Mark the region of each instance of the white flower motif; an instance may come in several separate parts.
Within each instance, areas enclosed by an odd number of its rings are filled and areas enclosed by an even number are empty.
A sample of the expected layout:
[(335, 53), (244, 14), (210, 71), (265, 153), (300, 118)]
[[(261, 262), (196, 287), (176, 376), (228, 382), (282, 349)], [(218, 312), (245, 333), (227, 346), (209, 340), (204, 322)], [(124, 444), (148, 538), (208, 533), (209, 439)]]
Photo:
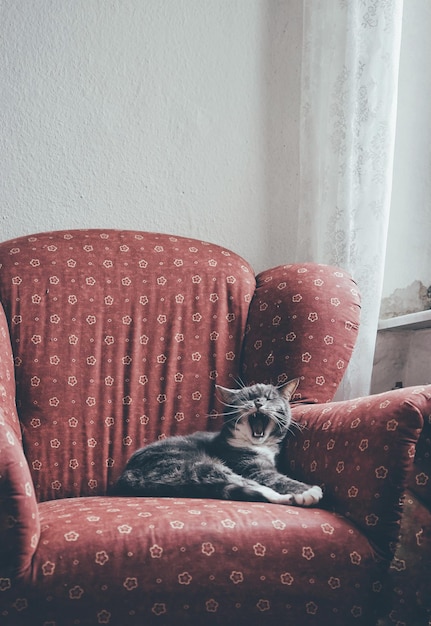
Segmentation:
[(282, 584), (289, 585), (289, 586), (293, 584), (294, 580), (294, 577), (289, 573), (287, 572), (280, 575), (280, 579), (282, 583)]
[(221, 520), (221, 523), (224, 528), (233, 528), (237, 525), (236, 524), (233, 520), (229, 519), (223, 519), (225, 520)]
[(269, 610), (270, 610), (270, 603), (268, 600), (264, 599), (260, 599), (258, 603), (256, 605), (257, 608), (262, 612)]
[(219, 605), (219, 604), (216, 600), (212, 599), (210, 599), (206, 601), (206, 608), (207, 612), (211, 612), (213, 613), (217, 612)]
[(178, 575), (178, 580), (179, 584), (184, 585), (188, 585), (190, 584), (192, 580), (192, 576), (186, 571)]
[(46, 561), (42, 566), (42, 571), (44, 576), (52, 576), (55, 570), (55, 563), (54, 563), (50, 561)]
[(280, 520), (276, 519), (278, 520), (273, 520), (272, 523), (273, 527), (278, 530), (283, 530), (286, 528), (286, 524)]
[(107, 624), (110, 622), (111, 614), (110, 612), (106, 610), (103, 610), (98, 613), (97, 614), (98, 623), (101, 624)]
[(73, 531), (69, 531), (68, 533), (64, 534), (64, 537), (67, 542), (76, 542), (78, 539), (80, 535), (77, 532)]
[(332, 535), (335, 531), (334, 527), (328, 523), (323, 523), (325, 524), (321, 524), (322, 531), (326, 534)]
[(318, 609), (318, 605), (312, 601), (306, 604), (306, 612), (309, 614), (314, 615), (316, 614)]
[(120, 534), (129, 534), (131, 533), (133, 529), (130, 525), (126, 524), (124, 524), (119, 526), (118, 525), (117, 529)]
[(244, 580), (244, 576), (242, 572), (238, 571), (232, 571), (230, 575), (230, 578), (233, 583), (236, 584), (242, 583)]
[(167, 612), (166, 605), (163, 603), (155, 603), (151, 609), (154, 614), (158, 616), (161, 615), (165, 614)]
[(375, 474), (378, 479), (386, 479), (386, 478), (388, 474), (388, 470), (387, 468), (383, 466), (380, 466), (375, 470)]
[(138, 586), (138, 582), (136, 577), (127, 577), (123, 583), (123, 585), (127, 590), (128, 591), (132, 591), (132, 590), (137, 588)]
[(358, 552), (354, 551), (351, 554), (350, 552), (350, 557), (351, 563), (355, 565), (359, 565), (361, 562), (362, 558), (360, 554)]
[(340, 588), (341, 584), (340, 579), (336, 577), (333, 577), (331, 576), (328, 581), (328, 585), (333, 589), (337, 589)]
[(255, 555), (260, 557), (264, 557), (266, 553), (266, 547), (259, 542), (257, 544), (253, 545), (253, 550)]
[(156, 544), (154, 544), (154, 545), (150, 547), (150, 554), (152, 558), (161, 558), (163, 553), (163, 548), (159, 546)]
[(212, 543), (210, 542), (204, 542), (202, 545), (201, 549), (202, 553), (206, 555), (206, 556), (210, 556), (215, 553), (215, 549)]
[(73, 586), (69, 591), (69, 598), (73, 600), (79, 600), (82, 596), (84, 594), (84, 590), (78, 585)]
[(109, 559), (109, 557), (106, 551), (104, 550), (103, 550), (96, 553), (95, 562), (100, 565), (103, 566)]
[(183, 529), (185, 525), (184, 522), (176, 520), (174, 520), (170, 522), (170, 524), (171, 528), (176, 529)]
[(313, 550), (310, 546), (306, 546), (302, 548), (302, 555), (304, 559), (310, 560), (315, 557), (315, 554)]

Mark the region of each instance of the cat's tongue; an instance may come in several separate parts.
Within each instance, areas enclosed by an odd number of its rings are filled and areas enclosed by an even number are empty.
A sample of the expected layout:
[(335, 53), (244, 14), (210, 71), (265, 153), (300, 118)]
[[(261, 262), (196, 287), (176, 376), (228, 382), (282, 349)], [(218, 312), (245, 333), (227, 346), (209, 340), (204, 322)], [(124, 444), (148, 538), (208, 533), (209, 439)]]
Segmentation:
[(253, 437), (256, 438), (263, 438), (265, 433), (265, 429), (269, 420), (266, 416), (259, 413), (257, 413), (249, 416), (249, 422)]

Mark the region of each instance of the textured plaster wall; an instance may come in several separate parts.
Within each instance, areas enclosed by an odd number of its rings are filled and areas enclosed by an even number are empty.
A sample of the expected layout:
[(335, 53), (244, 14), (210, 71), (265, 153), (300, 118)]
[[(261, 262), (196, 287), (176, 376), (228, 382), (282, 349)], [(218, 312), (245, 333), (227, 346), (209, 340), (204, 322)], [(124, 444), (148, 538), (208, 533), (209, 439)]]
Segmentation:
[(1, 0), (0, 11), (2, 28), (0, 73), (1, 171), (0, 236), (2, 240), (43, 230), (78, 227), (124, 227), (189, 235), (226, 245), (246, 257), (257, 270), (289, 261), (289, 206), (297, 206), (298, 122), (302, 9), (300, 0), (43, 0)]

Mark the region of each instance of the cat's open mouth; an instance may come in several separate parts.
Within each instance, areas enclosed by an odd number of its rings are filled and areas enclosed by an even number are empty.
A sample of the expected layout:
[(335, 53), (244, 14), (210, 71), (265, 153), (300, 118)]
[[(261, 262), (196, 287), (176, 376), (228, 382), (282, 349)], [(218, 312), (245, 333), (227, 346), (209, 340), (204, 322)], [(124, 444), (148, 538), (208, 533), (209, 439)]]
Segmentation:
[(269, 418), (265, 415), (261, 413), (257, 412), (258, 413), (251, 414), (248, 419), (252, 434), (253, 438), (261, 439), (265, 436), (265, 432), (269, 422)]

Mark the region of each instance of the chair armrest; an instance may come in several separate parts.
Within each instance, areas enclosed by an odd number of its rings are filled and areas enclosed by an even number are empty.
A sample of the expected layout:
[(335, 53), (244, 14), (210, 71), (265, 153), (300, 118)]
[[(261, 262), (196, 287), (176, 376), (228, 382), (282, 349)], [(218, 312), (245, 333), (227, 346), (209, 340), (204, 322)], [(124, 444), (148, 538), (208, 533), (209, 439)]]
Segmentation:
[(248, 383), (259, 382), (282, 384), (293, 378), (301, 378), (301, 383), (294, 397), (306, 403), (320, 403), (332, 400), (349, 363), (358, 333), (360, 310), (360, 300), (357, 285), (346, 272), (336, 267), (313, 263), (279, 266), (260, 273), (256, 279), (256, 289), (250, 306), (242, 356), (242, 376)]
[(431, 411), (425, 418), (424, 423), (424, 427), (422, 431), (416, 447), (415, 463), (410, 476), (408, 485), (410, 490), (431, 510)]
[(9, 338), (3, 310), (0, 304), (0, 577), (7, 579), (22, 576), (29, 567), (40, 536), (40, 529), (38, 509), (30, 471), (23, 450), (19, 420), (16, 412), (14, 372)]
[(412, 469), (416, 444), (426, 416), (431, 413), (431, 385), (423, 387), (402, 389), (377, 395), (323, 405), (297, 405), (292, 407), (293, 419), (305, 427), (287, 439), (283, 459), (283, 468), (295, 477), (309, 483), (322, 485), (324, 489), (322, 505), (348, 518), (363, 530), (381, 556), (388, 559), (392, 556), (399, 532), (403, 495), (409, 473)]

